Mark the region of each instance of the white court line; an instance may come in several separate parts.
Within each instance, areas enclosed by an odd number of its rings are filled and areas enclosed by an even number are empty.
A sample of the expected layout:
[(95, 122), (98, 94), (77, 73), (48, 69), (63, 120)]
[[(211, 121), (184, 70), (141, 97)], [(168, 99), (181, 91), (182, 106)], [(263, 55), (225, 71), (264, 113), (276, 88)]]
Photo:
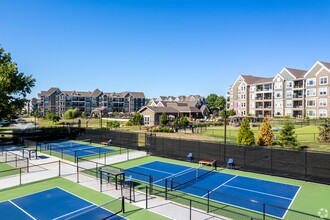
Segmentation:
[(226, 185), (224, 186), (229, 187), (238, 189), (251, 192), (256, 193), (257, 193), (270, 196), (279, 198), (288, 200), (292, 200), (292, 198), (289, 198), (280, 196), (273, 194), (271, 194), (263, 192), (252, 190), (244, 188), (234, 186), (228, 185)]
[(294, 197), (292, 199), (286, 211), (282, 217), (282, 219), (283, 219), (289, 210), (293, 202), (298, 194), (299, 190), (300, 192), (301, 186), (299, 186), (299, 188), (296, 193)]
[(59, 219), (66, 216), (70, 215), (83, 210), (91, 207), (96, 207), (96, 206), (92, 204), (92, 205), (87, 206), (82, 208), (69, 213), (63, 215), (53, 219), (54, 220)]
[(210, 191), (201, 197), (204, 197), (216, 190), (218, 189), (230, 181), (236, 178), (237, 176), (236, 174), (235, 176), (223, 183), (217, 187)]
[(168, 174), (174, 175), (173, 174), (173, 173), (168, 172), (159, 170), (146, 167), (140, 166), (136, 166), (144, 169), (146, 169), (151, 170), (163, 173)]
[(8, 201), (23, 212), (30, 217), (35, 220), (37, 219), (35, 218), (23, 209), (16, 204), (10, 200), (8, 200)]

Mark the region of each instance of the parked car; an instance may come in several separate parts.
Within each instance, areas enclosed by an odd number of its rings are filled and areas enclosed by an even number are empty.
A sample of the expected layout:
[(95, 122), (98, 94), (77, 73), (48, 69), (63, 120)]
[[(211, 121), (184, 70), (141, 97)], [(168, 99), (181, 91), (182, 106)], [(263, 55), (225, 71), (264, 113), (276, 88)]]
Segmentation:
[(20, 123), (26, 123), (26, 120), (21, 118), (15, 120), (17, 121), (15, 122)]

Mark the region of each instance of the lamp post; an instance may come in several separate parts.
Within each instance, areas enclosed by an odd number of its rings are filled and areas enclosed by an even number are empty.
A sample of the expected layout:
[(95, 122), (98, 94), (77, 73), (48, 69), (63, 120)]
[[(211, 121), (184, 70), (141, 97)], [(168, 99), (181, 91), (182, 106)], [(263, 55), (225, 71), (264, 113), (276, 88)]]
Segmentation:
[(224, 121), (224, 142), (226, 145), (226, 132), (227, 134), (226, 129), (227, 118), (226, 107), (224, 110), (224, 118), (225, 116)]

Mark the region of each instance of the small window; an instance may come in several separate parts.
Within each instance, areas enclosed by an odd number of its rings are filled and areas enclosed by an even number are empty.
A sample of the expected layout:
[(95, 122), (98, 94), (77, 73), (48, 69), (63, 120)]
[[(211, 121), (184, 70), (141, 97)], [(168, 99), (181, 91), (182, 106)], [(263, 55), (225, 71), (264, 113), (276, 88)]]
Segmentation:
[(306, 91), (306, 95), (309, 96), (316, 96), (316, 90), (314, 89), (307, 89)]
[(324, 85), (328, 84), (328, 77), (320, 77), (320, 85)]
[(287, 91), (286, 94), (286, 98), (292, 98), (292, 91)]
[(319, 88), (319, 94), (320, 96), (327, 95), (327, 88)]
[(307, 100), (307, 106), (316, 106), (316, 104), (315, 100)]
[(286, 107), (292, 107), (292, 101), (290, 100), (291, 101), (286, 101)]
[(275, 98), (282, 98), (282, 92), (276, 92), (275, 94)]
[(312, 79), (307, 79), (307, 86), (315, 86), (316, 84), (316, 79), (314, 78)]
[(327, 106), (327, 99), (319, 99), (319, 106)]
[(319, 110), (319, 117), (327, 117), (327, 110), (326, 109), (323, 109)]
[(287, 81), (286, 84), (286, 88), (292, 88), (292, 81)]
[(307, 110), (307, 116), (315, 117), (316, 115), (316, 111), (314, 110)]

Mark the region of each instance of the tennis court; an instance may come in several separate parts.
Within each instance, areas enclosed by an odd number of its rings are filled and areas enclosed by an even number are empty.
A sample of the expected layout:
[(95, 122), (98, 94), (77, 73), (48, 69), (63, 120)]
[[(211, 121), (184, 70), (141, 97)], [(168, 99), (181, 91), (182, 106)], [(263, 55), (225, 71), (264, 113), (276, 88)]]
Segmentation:
[(298, 186), (263, 180), (223, 173), (201, 168), (196, 168), (157, 161), (152, 162), (133, 167), (125, 170), (125, 176), (131, 175), (135, 179), (149, 183), (149, 175), (155, 176), (152, 183), (165, 188), (165, 179), (167, 179), (167, 187), (174, 190), (181, 191), (196, 196), (231, 205), (233, 206), (258, 212), (263, 212), (268, 215), (283, 219), (287, 210), (291, 205), (299, 191), (300, 187)]
[(45, 143), (38, 146), (39, 147), (43, 150), (47, 150), (68, 155), (68, 156), (77, 157), (91, 156), (92, 155), (106, 153), (113, 152), (114, 150), (108, 148), (102, 147), (93, 146), (89, 144), (79, 143), (72, 141), (61, 141), (63, 142), (49, 143)]
[(107, 210), (100, 206), (98, 206), (57, 187), (25, 196), (9, 200), (0, 203), (0, 212), (2, 218), (10, 220), (18, 219), (22, 220), (41, 219), (51, 219), (55, 220), (66, 219), (104, 219), (126, 219)]

